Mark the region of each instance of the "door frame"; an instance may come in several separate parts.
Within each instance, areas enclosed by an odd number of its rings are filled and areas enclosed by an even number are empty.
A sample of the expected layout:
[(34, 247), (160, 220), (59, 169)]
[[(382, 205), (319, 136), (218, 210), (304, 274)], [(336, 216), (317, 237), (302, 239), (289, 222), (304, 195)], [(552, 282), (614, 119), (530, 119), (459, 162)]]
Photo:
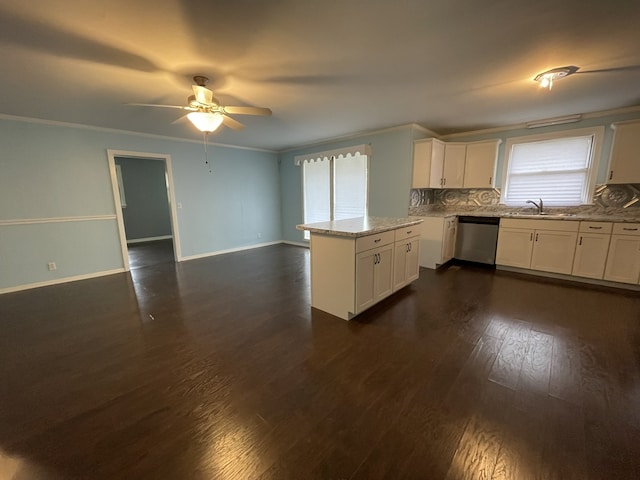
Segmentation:
[(174, 260), (178, 263), (182, 259), (180, 243), (174, 185), (171, 161), (171, 156), (168, 154), (163, 154), (107, 149), (108, 163), (112, 187), (113, 198), (116, 214), (122, 254), (123, 264), (125, 271), (130, 271), (127, 242), (122, 211), (122, 207), (118, 188), (115, 161), (115, 157), (124, 157), (163, 161), (165, 166), (165, 170), (168, 186), (167, 190), (169, 203), (174, 256)]

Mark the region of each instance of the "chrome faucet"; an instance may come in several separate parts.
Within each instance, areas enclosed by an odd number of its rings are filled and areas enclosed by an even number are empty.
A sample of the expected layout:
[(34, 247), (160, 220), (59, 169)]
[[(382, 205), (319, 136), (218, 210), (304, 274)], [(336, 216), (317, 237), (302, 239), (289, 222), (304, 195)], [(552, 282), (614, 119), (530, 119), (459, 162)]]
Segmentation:
[(537, 203), (531, 200), (527, 200), (526, 203), (530, 203), (534, 205), (538, 210), (537, 214), (543, 214), (543, 207), (544, 207), (542, 199), (539, 199), (539, 203)]

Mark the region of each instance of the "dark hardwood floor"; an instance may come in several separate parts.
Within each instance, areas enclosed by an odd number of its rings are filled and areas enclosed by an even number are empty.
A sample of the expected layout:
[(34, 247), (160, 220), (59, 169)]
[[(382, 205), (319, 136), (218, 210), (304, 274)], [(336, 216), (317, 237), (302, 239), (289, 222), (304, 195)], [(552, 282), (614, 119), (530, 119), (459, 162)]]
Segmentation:
[(542, 279), (467, 266), (438, 271), (422, 270), (419, 280), (349, 323), (309, 309), (309, 252), (303, 248), (279, 245), (183, 263), (161, 262), (116, 275), (0, 296), (0, 478), (5, 479), (524, 479), (640, 479), (640, 297), (637, 293)]
[(160, 263), (169, 263), (174, 262), (173, 239), (163, 239), (154, 241), (135, 243), (127, 245), (130, 268), (132, 269), (154, 265)]

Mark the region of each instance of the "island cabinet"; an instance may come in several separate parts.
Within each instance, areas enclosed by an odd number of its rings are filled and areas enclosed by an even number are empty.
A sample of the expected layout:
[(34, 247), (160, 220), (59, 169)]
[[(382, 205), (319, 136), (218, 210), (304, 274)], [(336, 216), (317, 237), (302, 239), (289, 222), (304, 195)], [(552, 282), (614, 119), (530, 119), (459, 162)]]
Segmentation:
[(632, 284), (636, 284), (640, 283), (640, 223), (615, 223), (613, 227), (607, 261), (605, 270), (604, 279), (612, 281)]
[(398, 290), (419, 278), (420, 236), (420, 230), (416, 226), (395, 230), (393, 291)]
[(502, 219), (500, 227), (496, 255), (496, 264), (563, 274), (571, 274), (575, 251), (579, 222), (570, 221), (552, 220)]
[(350, 319), (417, 279), (419, 274), (419, 224), (421, 220), (413, 218), (397, 219), (379, 219), (375, 217), (364, 217), (364, 219), (351, 219), (303, 225), (298, 225), (298, 229), (310, 231), (311, 269), (311, 306), (346, 320)]
[(612, 145), (607, 183), (612, 184), (635, 184), (640, 183), (640, 161), (639, 157), (640, 147), (640, 121), (636, 121), (622, 122), (611, 125), (614, 130), (614, 136)]
[(597, 279), (602, 279), (604, 274), (613, 224), (608, 222), (595, 222), (581, 221), (580, 225), (575, 257), (573, 266), (572, 275), (588, 278)]

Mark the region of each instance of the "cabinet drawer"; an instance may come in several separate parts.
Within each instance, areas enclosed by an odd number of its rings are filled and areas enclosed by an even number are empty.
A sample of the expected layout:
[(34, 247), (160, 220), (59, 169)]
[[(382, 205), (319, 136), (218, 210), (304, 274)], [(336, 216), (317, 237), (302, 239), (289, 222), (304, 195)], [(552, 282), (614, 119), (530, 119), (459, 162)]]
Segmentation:
[(640, 235), (640, 223), (615, 223), (613, 226), (613, 234), (628, 235)]
[(410, 238), (415, 237), (420, 235), (420, 225), (412, 225), (410, 226), (395, 230), (395, 236), (394, 241), (398, 242)]
[(386, 245), (394, 242), (395, 236), (394, 232), (392, 229), (391, 231), (383, 232), (379, 234), (370, 235), (362, 237), (356, 238), (356, 253), (362, 252), (368, 250)]
[(567, 220), (551, 220), (542, 218), (540, 219), (521, 219), (505, 218), (501, 219), (500, 226), (502, 227), (528, 229), (539, 230), (547, 230), (573, 232), (578, 232), (580, 222)]
[(580, 233), (594, 233), (609, 234), (612, 230), (613, 224), (608, 222), (593, 222), (582, 221), (580, 224)]

